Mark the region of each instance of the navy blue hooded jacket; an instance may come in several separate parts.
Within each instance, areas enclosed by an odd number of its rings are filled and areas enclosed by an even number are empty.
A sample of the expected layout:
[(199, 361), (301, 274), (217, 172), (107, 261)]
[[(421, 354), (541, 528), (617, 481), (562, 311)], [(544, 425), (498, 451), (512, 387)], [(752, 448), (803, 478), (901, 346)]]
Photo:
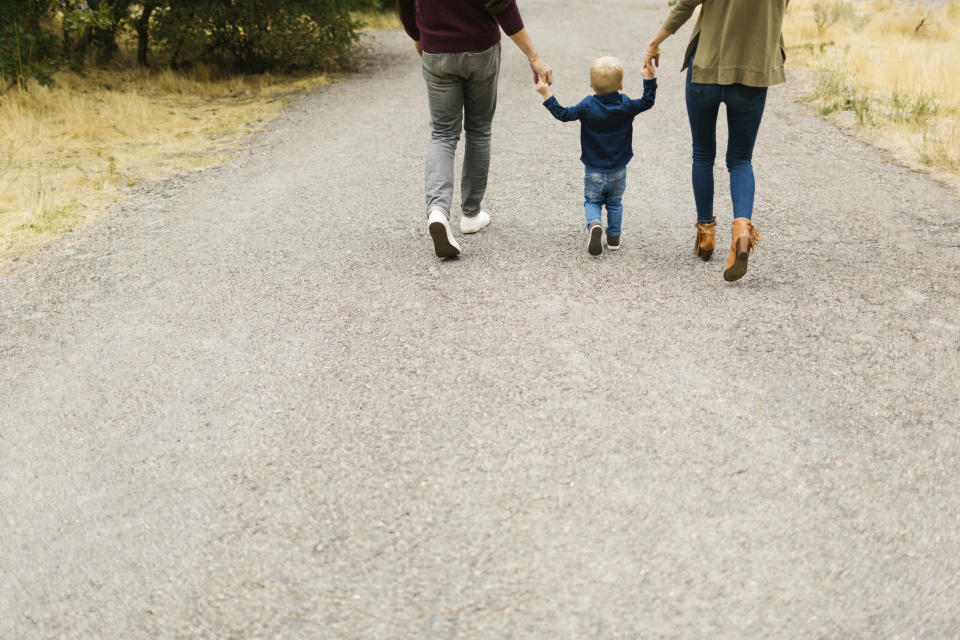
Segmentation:
[(631, 100), (627, 95), (618, 92), (607, 94), (589, 96), (573, 107), (562, 108), (553, 95), (542, 104), (558, 119), (565, 122), (579, 120), (581, 124), (581, 160), (587, 168), (598, 171), (609, 172), (625, 168), (633, 156), (632, 148), (633, 118), (654, 105), (657, 85), (656, 78), (644, 79), (644, 94), (639, 100)]

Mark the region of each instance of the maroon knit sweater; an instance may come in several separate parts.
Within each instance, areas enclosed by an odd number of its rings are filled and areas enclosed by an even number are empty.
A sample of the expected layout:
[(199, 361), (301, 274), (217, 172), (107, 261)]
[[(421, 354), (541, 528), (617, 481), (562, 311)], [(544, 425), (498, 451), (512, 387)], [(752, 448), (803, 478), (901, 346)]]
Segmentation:
[(422, 49), (429, 53), (457, 53), (485, 50), (500, 41), (500, 28), (510, 37), (522, 29), (524, 25), (515, 0), (398, 0), (399, 14), (405, 30), (410, 37), (421, 42)]

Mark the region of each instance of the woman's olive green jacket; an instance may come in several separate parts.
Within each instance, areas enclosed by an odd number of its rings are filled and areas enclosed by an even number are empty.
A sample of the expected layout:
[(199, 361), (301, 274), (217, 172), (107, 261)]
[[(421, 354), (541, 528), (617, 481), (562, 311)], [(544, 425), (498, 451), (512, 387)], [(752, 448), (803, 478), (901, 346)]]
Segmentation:
[(697, 6), (702, 8), (684, 58), (683, 69), (687, 67), (691, 54), (696, 50), (692, 78), (693, 82), (727, 85), (737, 83), (757, 87), (771, 86), (785, 81), (784, 64), (786, 57), (782, 34), (782, 23), (789, 0), (679, 0), (662, 27), (672, 35), (689, 19)]

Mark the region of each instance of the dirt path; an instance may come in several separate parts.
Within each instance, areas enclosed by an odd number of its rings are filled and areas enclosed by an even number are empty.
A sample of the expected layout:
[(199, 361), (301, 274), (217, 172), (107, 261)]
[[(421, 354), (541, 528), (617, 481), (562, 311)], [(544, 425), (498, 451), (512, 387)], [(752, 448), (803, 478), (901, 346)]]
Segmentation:
[[(756, 221), (764, 236), (746, 278), (733, 286), (722, 281), (722, 257), (707, 265), (694, 258), (687, 132), (678, 66), (684, 38), (668, 40), (657, 107), (639, 118), (625, 204), (624, 249), (594, 260), (583, 249), (578, 131), (554, 121), (540, 105), (521, 55), (506, 42), (486, 231), (466, 239), (461, 261), (437, 261), (423, 227), (421, 180), (426, 130), (425, 95), (412, 47), (401, 33), (384, 33), (371, 44), (377, 56), (368, 73), (308, 96), (243, 156), (226, 166), (165, 183), (108, 219), (51, 247), (0, 281), (0, 638), (325, 638), (948, 637), (960, 627), (960, 203), (941, 188), (801, 111), (784, 88), (773, 90), (756, 158), (759, 190)], [(598, 54), (616, 53), (627, 65), (626, 91), (639, 94), (642, 44), (666, 12), (663, 2), (525, 0), (523, 13), (539, 49), (555, 68), (560, 102), (573, 103), (587, 92), (587, 64)], [(729, 206), (725, 194), (718, 209), (721, 245), (729, 240)]]

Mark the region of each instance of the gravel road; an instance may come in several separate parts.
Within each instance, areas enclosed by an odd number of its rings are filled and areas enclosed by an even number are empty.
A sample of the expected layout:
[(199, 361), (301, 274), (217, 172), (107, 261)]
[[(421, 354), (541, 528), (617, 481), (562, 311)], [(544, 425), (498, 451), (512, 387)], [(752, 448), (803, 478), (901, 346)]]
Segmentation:
[[(427, 136), (425, 91), (412, 45), (401, 32), (374, 34), (367, 72), (308, 95), (226, 166), (169, 180), (0, 276), (0, 638), (753, 638), (957, 638), (960, 622), (960, 203), (950, 192), (806, 113), (790, 84), (772, 91), (757, 153), (757, 223), (764, 236), (743, 281), (722, 281), (723, 250), (707, 265), (692, 255), (694, 214), (679, 59), (689, 27), (666, 43), (657, 107), (639, 117), (625, 203), (623, 250), (594, 260), (584, 250), (578, 127), (557, 122), (541, 107), (522, 54), (506, 41), (486, 230), (464, 239), (461, 260), (437, 260), (423, 224), (422, 164)], [(524, 0), (521, 8), (538, 49), (556, 70), (555, 92), (565, 105), (586, 95), (590, 59), (618, 54), (627, 66), (626, 92), (639, 95), (643, 43), (668, 10), (661, 1)], [(722, 165), (718, 172), (720, 248), (729, 242), (729, 199)]]

